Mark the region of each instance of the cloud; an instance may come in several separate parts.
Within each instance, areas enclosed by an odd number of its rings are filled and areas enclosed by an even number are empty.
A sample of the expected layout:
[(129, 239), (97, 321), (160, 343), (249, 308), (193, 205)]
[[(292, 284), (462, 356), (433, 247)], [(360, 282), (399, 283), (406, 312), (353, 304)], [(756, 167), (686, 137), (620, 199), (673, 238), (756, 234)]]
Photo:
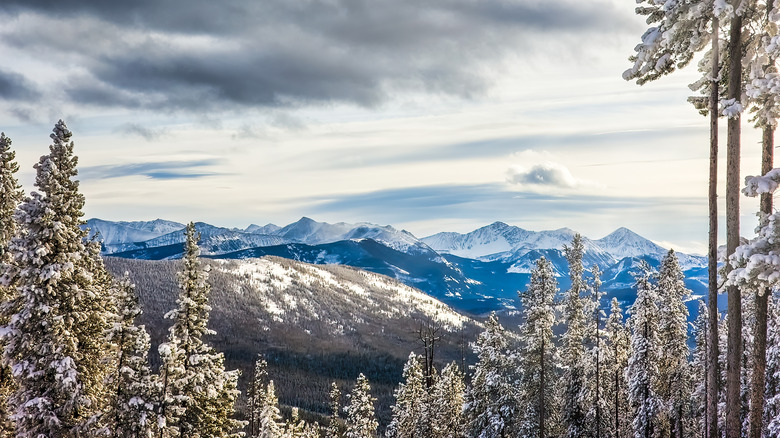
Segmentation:
[(196, 171), (193, 169), (199, 169), (214, 166), (220, 164), (222, 160), (214, 159), (205, 159), (201, 160), (133, 163), (115, 165), (105, 165), (85, 167), (80, 170), (80, 175), (85, 179), (102, 179), (117, 178), (129, 176), (145, 176), (152, 179), (168, 180), (173, 179), (187, 179), (200, 178), (219, 175), (224, 173)]
[(162, 109), (173, 111), (204, 112), (215, 109), (275, 108), (342, 103), (374, 108), (407, 92), (467, 97), (486, 93), (505, 58), (547, 51), (552, 43), (571, 51), (587, 35), (597, 38), (623, 30), (623, 16), (610, 1), (540, 0), (446, 0), (422, 3), (414, 0), (369, 3), (346, 0), (311, 2), (232, 0), (221, 2), (194, 0), (111, 2), (95, 0), (4, 0), (0, 6), (0, 15), (18, 17), (9, 28), (0, 32), (0, 42), (20, 52), (40, 54), (36, 60), (61, 59), (80, 68), (68, 70), (56, 85), (74, 102), (102, 107)]
[(136, 123), (129, 123), (119, 126), (117, 130), (122, 133), (132, 135), (136, 135), (141, 137), (148, 141), (152, 141), (158, 139), (167, 133), (167, 129), (158, 129), (148, 128)]
[(16, 101), (27, 100), (34, 100), (38, 98), (40, 94), (30, 82), (23, 76), (19, 74), (2, 70), (0, 70), (0, 98)]
[(517, 167), (517, 166), (510, 168), (507, 172), (507, 182), (516, 185), (526, 185), (543, 187), (554, 187), (566, 189), (574, 189), (582, 184), (575, 178), (566, 167), (560, 164), (552, 162), (547, 162), (534, 165), (529, 168)]

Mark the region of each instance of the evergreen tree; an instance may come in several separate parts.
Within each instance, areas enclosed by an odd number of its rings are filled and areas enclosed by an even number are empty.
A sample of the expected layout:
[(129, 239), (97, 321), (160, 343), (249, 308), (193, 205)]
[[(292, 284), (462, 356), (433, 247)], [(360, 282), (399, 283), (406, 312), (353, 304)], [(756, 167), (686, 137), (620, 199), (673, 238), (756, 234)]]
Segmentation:
[(197, 242), (199, 238), (192, 222), (186, 227), (186, 237), (183, 269), (179, 275), (180, 296), (177, 300), (178, 307), (166, 314), (166, 318), (173, 320), (169, 335), (169, 343), (177, 343), (182, 355), (184, 373), (180, 378), (181, 384), (174, 387), (174, 395), (185, 397), (185, 411), (178, 419), (177, 428), (181, 437), (226, 437), (239, 436), (234, 432), (242, 426), (243, 422), (231, 418), (238, 393), (237, 387), (238, 371), (224, 371), (224, 355), (217, 352), (202, 339), (206, 335), (215, 333), (207, 327), (211, 307), (208, 304), (209, 286), (207, 282), (208, 274), (200, 265)]
[(636, 276), (637, 299), (629, 311), (631, 315), (629, 322), (631, 330), (631, 352), (626, 373), (628, 381), (629, 401), (633, 418), (632, 424), (635, 438), (650, 438), (654, 436), (658, 413), (661, 408), (661, 404), (656, 393), (656, 387), (658, 383), (658, 362), (659, 354), (658, 347), (659, 311), (657, 305), (657, 288), (650, 282), (653, 275), (650, 267), (643, 261)]
[(259, 427), (259, 418), (260, 418), (268, 380), (267, 369), (267, 363), (261, 356), (255, 363), (252, 381), (250, 382), (247, 394), (248, 396), (247, 404), (248, 412), (248, 419), (249, 437), (254, 438), (257, 436)]
[(412, 352), (404, 367), (402, 376), (404, 380), (395, 391), (396, 403), (392, 408), (393, 418), (386, 432), (387, 438), (410, 438), (416, 436), (421, 436), (420, 432), (426, 428), (424, 424), (427, 420), (426, 415), (426, 405), (428, 401), (424, 372), (419, 358)]
[(609, 364), (611, 360), (610, 350), (607, 346), (602, 323), (605, 314), (601, 306), (601, 301), (605, 293), (601, 291), (601, 271), (598, 265), (594, 265), (591, 270), (592, 282), (588, 285), (589, 297), (585, 302), (586, 328), (586, 351), (584, 387), (581, 396), (587, 407), (586, 420), (589, 427), (589, 432), (592, 436), (599, 437), (608, 435), (610, 422), (611, 399), (607, 394), (607, 390), (613, 382)]
[(467, 425), (467, 436), (475, 438), (507, 438), (515, 435), (515, 417), (518, 411), (517, 398), (513, 375), (514, 366), (511, 360), (508, 342), (504, 329), (500, 324), (494, 311), (486, 323), (485, 331), (478, 337), (473, 351), (478, 355), (478, 363), (472, 367), (473, 371), (471, 383), (466, 392), (466, 402), (464, 406)]
[(341, 438), (341, 428), (338, 420), (339, 418), (339, 413), (341, 409), (341, 393), (337, 384), (333, 381), (331, 388), (330, 395), (329, 393), (331, 412), (331, 416), (329, 420), (328, 426), (325, 431), (325, 438)]
[[(14, 218), (14, 213), (24, 197), (23, 192), (15, 176), (19, 169), (19, 167), (15, 160), (15, 152), (11, 150), (11, 139), (6, 137), (5, 133), (0, 133), (0, 265), (8, 263), (12, 260), (7, 250), (11, 240), (16, 234), (17, 228), (17, 224)], [(1, 288), (0, 292), (4, 292)]]
[(319, 438), (320, 436), (318, 428), (300, 419), (298, 407), (293, 407), (290, 420), (287, 421), (281, 436), (283, 438)]
[(585, 435), (588, 428), (586, 414), (588, 410), (586, 402), (583, 398), (586, 361), (584, 342), (585, 338), (585, 323), (584, 306), (581, 294), (585, 289), (583, 276), (584, 270), (583, 264), (584, 246), (581, 235), (575, 234), (571, 244), (563, 247), (568, 264), (571, 281), (571, 286), (563, 298), (563, 319), (562, 323), (566, 325), (566, 330), (562, 336), (561, 349), (561, 364), (563, 371), (560, 381), (562, 402), (561, 408), (563, 433), (562, 438), (577, 438)]
[(370, 393), (371, 388), (366, 377), (361, 373), (357, 379), (356, 385), (348, 396), (349, 404), (345, 407), (346, 419), (346, 430), (344, 436), (346, 438), (371, 438), (376, 436), (376, 431), (378, 427), (378, 423), (375, 417), (375, 411), (374, 404), (376, 400)]
[(630, 351), (630, 334), (623, 322), (623, 312), (617, 299), (613, 298), (611, 302), (611, 308), (605, 328), (608, 345), (609, 356), (605, 361), (607, 373), (610, 377), (605, 396), (610, 405), (609, 414), (610, 419), (609, 424), (614, 438), (621, 438), (632, 436), (631, 416), (629, 415), (628, 388), (625, 372), (627, 368)]
[(520, 405), (526, 407), (519, 425), (519, 432), (524, 436), (537, 435), (541, 438), (554, 435), (558, 415), (554, 396), (555, 368), (555, 351), (552, 328), (555, 320), (554, 307), (554, 300), (558, 289), (551, 263), (543, 257), (536, 261), (536, 266), (532, 272), (528, 289), (520, 294), (521, 310), (524, 322), (520, 327), (520, 338), (524, 347), (519, 354), (520, 367), (522, 371), (519, 388)]
[(134, 287), (125, 273), (125, 278), (118, 281), (115, 289), (115, 299), (117, 303), (117, 317), (113, 327), (109, 332), (109, 343), (116, 347), (114, 352), (116, 365), (114, 372), (108, 375), (106, 385), (111, 391), (109, 402), (103, 416), (106, 428), (112, 437), (131, 438), (147, 437), (156, 418), (153, 401), (155, 393), (153, 388), (147, 355), (150, 348), (150, 339), (144, 327), (135, 325), (135, 319), (142, 314)]
[(767, 349), (766, 390), (766, 403), (764, 415), (765, 432), (765, 436), (769, 437), (774, 436), (780, 436), (780, 304), (776, 296), (770, 299), (768, 324)]
[(691, 403), (692, 411), (690, 415), (692, 421), (690, 421), (689, 434), (693, 436), (706, 436), (701, 432), (706, 430), (707, 388), (707, 359), (709, 351), (708, 341), (708, 320), (707, 307), (703, 300), (698, 300), (699, 313), (693, 325), (693, 332), (695, 344), (690, 365), (690, 372), (692, 383)]
[(463, 413), (465, 386), (464, 377), (456, 363), (452, 362), (442, 370), (440, 378), (436, 381), (430, 403), (433, 427), (432, 428), (431, 438), (464, 438), (464, 422)]
[(14, 301), (7, 308), (14, 313), (5, 327), (3, 338), (5, 342), (4, 362), (13, 368), (17, 389), (10, 399), (18, 437), (58, 436), (63, 437), (88, 435), (94, 426), (93, 420), (103, 407), (105, 396), (103, 382), (108, 370), (102, 356), (106, 350), (105, 337), (110, 317), (110, 301), (107, 296), (107, 275), (92, 245), (85, 245), (86, 231), (81, 229), (84, 201), (75, 179), (78, 159), (73, 153), (72, 134), (60, 120), (55, 126), (48, 155), (43, 155), (36, 166), (37, 173), (35, 185), (41, 191), (32, 193), (21, 205), (16, 218), (25, 230), (13, 239), (9, 247), (11, 262), (3, 275), (3, 286), (15, 288)]
[[(11, 255), (8, 251), (8, 245), (17, 232), (17, 223), (14, 216), (16, 209), (24, 197), (23, 192), (15, 176), (19, 169), (18, 165), (15, 160), (15, 152), (11, 150), (11, 139), (0, 133), (0, 275), (5, 270), (4, 266), (11, 262)], [(8, 409), (8, 401), (15, 388), (10, 368), (4, 365), (0, 365), (0, 437), (11, 437), (14, 432), (13, 423), (10, 418), (10, 413)], [(0, 306), (6, 306), (15, 294), (12, 287), (4, 286), (0, 280)], [(4, 326), (8, 324), (7, 311), (0, 311), (0, 325)]]
[(257, 434), (252, 438), (278, 438), (282, 435), (283, 431), (281, 420), (281, 415), (278, 406), (278, 400), (275, 393), (275, 386), (272, 380), (267, 384), (263, 393), (263, 398), (259, 400), (259, 409), (255, 420), (257, 423)]
[(659, 354), (657, 394), (664, 410), (663, 421), (658, 426), (662, 435), (682, 438), (684, 434), (684, 416), (691, 394), (691, 380), (689, 372), (688, 359), (689, 354), (687, 325), (688, 311), (684, 302), (690, 295), (690, 290), (685, 287), (684, 276), (676, 255), (673, 250), (669, 251), (662, 261), (658, 277), (657, 294), (659, 317), (658, 328)]
[(184, 358), (183, 353), (176, 339), (171, 339), (170, 341), (159, 345), (158, 350), (161, 363), (158, 376), (153, 376), (153, 387), (157, 394), (157, 420), (155, 425), (156, 435), (160, 438), (174, 438), (180, 435), (178, 427), (179, 418), (183, 415), (188, 398), (184, 393), (186, 371), (184, 367)]

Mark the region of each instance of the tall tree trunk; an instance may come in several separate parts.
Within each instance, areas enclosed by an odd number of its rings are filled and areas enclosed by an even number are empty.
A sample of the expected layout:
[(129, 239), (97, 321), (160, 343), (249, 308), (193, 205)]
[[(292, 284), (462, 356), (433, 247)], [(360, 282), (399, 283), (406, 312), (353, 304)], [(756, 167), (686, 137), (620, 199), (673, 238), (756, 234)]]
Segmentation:
[[(754, 332), (754, 349), (750, 412), (750, 438), (761, 438), (763, 426), (763, 416), (765, 397), (765, 384), (767, 337), (768, 298), (771, 292), (768, 288), (756, 294), (755, 307), (756, 320)], [(769, 172), (773, 167), (774, 128), (766, 125), (763, 129), (762, 146), (762, 174)], [(768, 215), (772, 213), (772, 194), (761, 194), (760, 207), (761, 212)]]
[[(742, 349), (741, 337), (742, 332), (741, 290), (735, 286), (728, 286), (728, 333), (726, 389), (726, 438), (739, 438), (741, 429), (740, 412), (740, 376)], [(727, 183), (726, 187), (727, 255), (733, 254), (739, 244), (740, 154), (741, 118), (739, 114), (728, 119), (727, 150)], [(731, 23), (729, 45), (729, 70), (728, 99), (741, 100), (742, 87), (742, 17), (735, 14)]]
[(718, 82), (719, 72), (719, 20), (714, 17), (713, 22), (712, 55), (713, 59), (711, 92), (710, 97), (710, 156), (709, 179), (709, 236), (708, 259), (708, 285), (709, 349), (707, 359), (706, 382), (707, 380), (705, 429), (707, 438), (718, 438), (717, 427), (718, 417), (717, 410), (719, 389), (718, 338), (718, 304), (717, 270), (718, 222), (717, 191), (718, 148), (719, 90)]

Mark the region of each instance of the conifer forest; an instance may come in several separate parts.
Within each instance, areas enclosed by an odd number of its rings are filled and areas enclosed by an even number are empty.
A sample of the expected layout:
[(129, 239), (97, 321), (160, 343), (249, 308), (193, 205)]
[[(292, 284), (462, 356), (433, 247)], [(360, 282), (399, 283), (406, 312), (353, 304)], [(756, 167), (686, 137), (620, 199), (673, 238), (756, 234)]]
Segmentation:
[[(149, 247), (127, 240), (136, 247), (111, 254), (87, 224), (74, 135), (60, 119), (49, 136), (51, 143), (35, 165), (34, 189), (26, 193), (19, 181), (20, 166), (10, 136), (0, 136), (0, 438), (701, 438), (780, 438), (780, 214), (772, 203), (780, 182), (780, 168), (774, 168), (774, 137), (780, 115), (780, 0), (636, 0), (635, 12), (647, 24), (621, 78), (641, 86), (673, 76), (689, 65), (698, 70), (689, 101), (709, 130), (707, 194), (708, 241), (700, 293), (690, 290), (683, 254), (670, 248), (658, 263), (636, 256), (626, 279), (592, 261), (593, 242), (575, 231), (558, 252), (537, 252), (528, 267), (528, 282), (513, 289), (512, 304), (493, 312), (466, 312), (400, 281), (414, 277), (407, 269), (318, 269), (311, 266), (341, 264), (313, 242), (288, 259), (269, 253), (258, 255), (236, 246), (230, 262), (200, 251), (206, 232), (192, 221), (183, 228), (183, 240)], [(389, 258), (436, 252), (404, 230), (399, 245), (383, 247), (363, 234), (343, 240)], [(740, 177), (744, 140), (747, 130), (761, 133), (757, 176)], [(725, 242), (718, 242), (719, 218), (719, 172), (725, 174)], [(432, 257), (416, 267), (430, 280), (433, 262), (462, 275), (463, 265)], [(740, 219), (747, 213), (758, 217), (754, 238), (740, 236)], [(293, 251), (274, 228), (251, 239), (278, 242), (278, 251)], [(310, 334), (344, 348), (326, 355), (330, 343), (309, 349), (300, 346)], [(463, 289), (443, 291), (454, 301), (478, 280), (458, 281), (447, 274), (441, 284), (463, 282)], [(606, 282), (623, 282), (631, 300), (608, 296)], [(757, 211), (739, 211), (749, 197), (758, 205)], [(163, 276), (175, 286), (175, 293), (154, 282)], [(350, 342), (367, 350), (362, 356), (343, 346)], [(298, 255), (306, 251), (317, 261), (309, 265)], [(229, 318), (239, 327), (220, 334)], [(497, 258), (483, 261), (486, 266), (500, 266)], [(360, 105), (371, 106), (377, 97), (369, 96)], [(518, 274), (524, 267), (513, 264), (509, 271)], [(267, 335), (283, 326), (290, 331)]]

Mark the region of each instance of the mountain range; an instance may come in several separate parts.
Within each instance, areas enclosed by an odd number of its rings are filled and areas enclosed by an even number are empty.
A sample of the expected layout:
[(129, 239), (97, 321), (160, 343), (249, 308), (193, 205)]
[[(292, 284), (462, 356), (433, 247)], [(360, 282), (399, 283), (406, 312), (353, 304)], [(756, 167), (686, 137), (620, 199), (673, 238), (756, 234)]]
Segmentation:
[[(543, 255), (552, 262), (562, 291), (568, 287), (568, 268), (563, 251), (564, 246), (570, 243), (576, 231), (566, 228), (538, 232), (496, 222), (465, 234), (442, 232), (419, 239), (407, 231), (368, 223), (323, 223), (306, 217), (282, 227), (273, 224), (251, 225), (245, 229), (225, 228), (197, 222), (196, 227), (201, 234), (200, 248), (205, 257), (220, 259), (244, 259), (271, 255), (310, 263), (347, 265), (386, 275), (425, 292), (462, 312), (480, 315), (492, 310), (517, 308), (517, 291), (525, 289), (536, 260)], [(598, 264), (603, 272), (602, 281), (609, 300), (613, 295), (628, 305), (633, 302), (632, 273), (642, 259), (657, 268), (668, 250), (626, 228), (619, 228), (606, 236), (596, 240), (583, 238), (585, 248), (584, 261), (586, 269)], [(114, 222), (91, 218), (86, 225), (92, 235), (99, 234), (104, 254), (125, 258), (158, 260), (180, 258), (184, 239), (183, 224), (159, 219), (145, 222)], [(707, 282), (706, 257), (677, 253), (686, 277), (686, 283), (695, 295), (705, 295)], [(692, 313), (697, 309), (691, 302)]]

